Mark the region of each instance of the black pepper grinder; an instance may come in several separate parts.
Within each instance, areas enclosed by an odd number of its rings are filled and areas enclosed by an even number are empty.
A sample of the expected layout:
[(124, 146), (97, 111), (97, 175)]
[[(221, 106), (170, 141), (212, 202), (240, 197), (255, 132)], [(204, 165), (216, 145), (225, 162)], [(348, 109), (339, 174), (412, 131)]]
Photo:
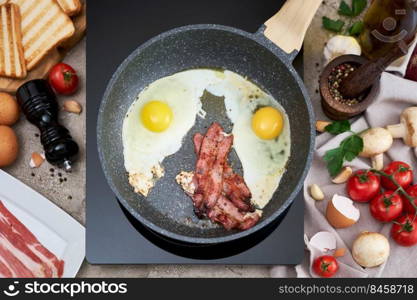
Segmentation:
[(19, 88), (16, 93), (16, 97), (27, 119), (33, 124), (39, 128), (41, 136), (40, 139), (45, 151), (45, 157), (49, 163), (53, 164), (70, 172), (76, 156), (79, 150), (77, 143), (72, 138), (68, 130), (58, 123), (58, 114), (59, 108), (55, 94), (47, 81), (42, 79), (28, 81)]

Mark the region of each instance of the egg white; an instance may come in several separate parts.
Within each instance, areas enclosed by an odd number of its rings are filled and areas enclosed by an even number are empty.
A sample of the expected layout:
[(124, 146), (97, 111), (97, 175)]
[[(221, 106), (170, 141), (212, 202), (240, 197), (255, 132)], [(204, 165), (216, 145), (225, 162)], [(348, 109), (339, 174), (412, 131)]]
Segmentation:
[[(215, 71), (203, 70), (189, 70), (166, 77), (160, 79), (152, 83), (140, 93), (129, 109), (124, 120), (122, 133), (125, 169), (129, 174), (129, 180), (136, 192), (139, 192), (146, 196), (158, 178), (162, 177), (164, 173), (163, 167), (160, 165), (164, 158), (177, 152), (181, 147), (183, 138), (195, 123), (197, 114), (202, 113), (202, 105), (200, 99), (204, 91), (207, 84), (214, 83), (220, 80)], [(144, 127), (141, 121), (140, 113), (144, 105), (149, 102), (157, 100), (164, 102), (171, 108), (173, 114), (173, 118), (169, 128), (162, 132), (153, 132)]]
[[(286, 170), (286, 165), (290, 156), (291, 150), (290, 125), (288, 117), (283, 107), (270, 95), (261, 90), (258, 86), (239, 75), (229, 71), (224, 71), (224, 81), (211, 85), (207, 90), (217, 96), (224, 96), (227, 114), (233, 125), (234, 142), (233, 146), (241, 162), (244, 174), (244, 179), (252, 194), (252, 202), (256, 207), (261, 208), (265, 207), (270, 200), (277, 189), (283, 174)], [(271, 140), (264, 140), (259, 138), (252, 129), (252, 118), (257, 109), (266, 106), (270, 106), (275, 108), (281, 112), (284, 122), (283, 130), (278, 138)]]
[[(261, 90), (258, 86), (241, 76), (231, 71), (220, 72), (208, 69), (195, 69), (178, 73), (158, 80), (152, 83), (140, 93), (129, 109), (123, 123), (123, 140), (125, 168), (129, 174), (129, 181), (136, 191), (146, 196), (159, 178), (165, 174), (162, 164), (164, 158), (177, 152), (181, 147), (184, 137), (195, 123), (197, 115), (204, 116), (200, 99), (205, 90), (217, 96), (224, 98), (227, 115), (233, 124), (234, 148), (241, 162), (243, 169), (243, 177), (252, 194), (252, 203), (259, 208), (265, 207), (278, 187), (290, 156), (291, 148), (290, 126), (288, 117), (283, 107), (270, 95)], [(282, 113), (284, 121), (283, 131), (279, 137), (273, 140), (262, 140), (253, 132), (251, 124), (253, 115), (257, 109), (264, 106), (273, 106)], [(143, 126), (139, 115), (144, 104), (154, 100), (162, 101), (168, 104), (173, 113), (173, 119), (168, 129), (160, 133), (151, 132)]]

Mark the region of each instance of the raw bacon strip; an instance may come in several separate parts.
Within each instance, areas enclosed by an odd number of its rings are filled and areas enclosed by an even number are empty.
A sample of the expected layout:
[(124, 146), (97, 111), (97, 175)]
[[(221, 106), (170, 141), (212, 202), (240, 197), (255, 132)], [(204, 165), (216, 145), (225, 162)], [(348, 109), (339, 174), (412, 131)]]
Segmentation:
[(52, 271), (47, 264), (42, 261), (35, 253), (31, 251), (25, 241), (20, 235), (15, 233), (12, 225), (5, 222), (0, 217), (0, 231), (1, 255), (8, 261), (13, 262), (13, 264), (16, 264), (15, 260), (12, 260), (12, 256), (20, 263), (24, 263), (25, 270), (21, 269), (13, 270), (19, 273), (20, 270), (23, 276), (27, 276), (26, 270), (32, 270), (37, 276), (41, 276), (44, 274), (47, 276), (51, 277)]
[[(36, 238), (0, 201), (0, 274), (8, 274), (12, 273), (14, 277), (62, 277), (64, 266), (64, 261), (60, 260), (40, 243)], [(9, 272), (3, 270), (3, 267), (8, 268)]]
[(35, 276), (32, 271), (25, 266), (13, 253), (6, 248), (0, 242), (0, 255), (7, 263), (8, 264), (4, 266), (8, 268), (8, 269), (4, 272), (8, 274), (12, 274), (16, 275), (13, 277), (27, 278), (31, 278), (35, 277)]
[(0, 278), (11, 278), (16, 276), (13, 276), (13, 274), (9, 269), (4, 263), (0, 261)]

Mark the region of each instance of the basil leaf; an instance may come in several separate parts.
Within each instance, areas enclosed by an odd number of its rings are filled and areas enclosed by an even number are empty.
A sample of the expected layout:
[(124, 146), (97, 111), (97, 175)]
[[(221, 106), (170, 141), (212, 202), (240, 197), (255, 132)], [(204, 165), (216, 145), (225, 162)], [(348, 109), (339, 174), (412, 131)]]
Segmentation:
[(341, 147), (330, 150), (328, 150), (323, 158), (327, 163), (327, 168), (329, 172), (332, 177), (337, 175), (340, 171), (342, 168), (343, 164), (344, 154), (342, 148), (339, 148)]
[(345, 121), (336, 121), (326, 126), (325, 129), (328, 132), (335, 135), (349, 131), (350, 131), (351, 127), (349, 121), (347, 120), (343, 120)]
[(346, 23), (341, 20), (333, 20), (327, 17), (323, 17), (322, 19), (323, 27), (328, 30), (338, 33), (340, 32), (345, 24)]
[(349, 30), (349, 34), (352, 36), (357, 36), (361, 34), (363, 30), (364, 26), (364, 23), (361, 21), (356, 21)]
[(352, 16), (357, 16), (361, 14), (367, 6), (367, 0), (352, 0)]
[(340, 4), (338, 12), (341, 15), (348, 16), (352, 16), (353, 14), (353, 12), (349, 5), (343, 0)]

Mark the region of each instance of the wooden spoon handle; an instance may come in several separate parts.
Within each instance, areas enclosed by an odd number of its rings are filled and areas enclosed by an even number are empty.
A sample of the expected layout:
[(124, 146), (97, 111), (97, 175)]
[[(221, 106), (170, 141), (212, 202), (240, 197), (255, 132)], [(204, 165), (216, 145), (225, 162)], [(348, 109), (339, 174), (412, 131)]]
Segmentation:
[(307, 30), (317, 10), (322, 2), (322, 0), (287, 0), (286, 2), (279, 12), (266, 21), (265, 24), (266, 28), (264, 32), (265, 36), (288, 54), (300, 50)]

